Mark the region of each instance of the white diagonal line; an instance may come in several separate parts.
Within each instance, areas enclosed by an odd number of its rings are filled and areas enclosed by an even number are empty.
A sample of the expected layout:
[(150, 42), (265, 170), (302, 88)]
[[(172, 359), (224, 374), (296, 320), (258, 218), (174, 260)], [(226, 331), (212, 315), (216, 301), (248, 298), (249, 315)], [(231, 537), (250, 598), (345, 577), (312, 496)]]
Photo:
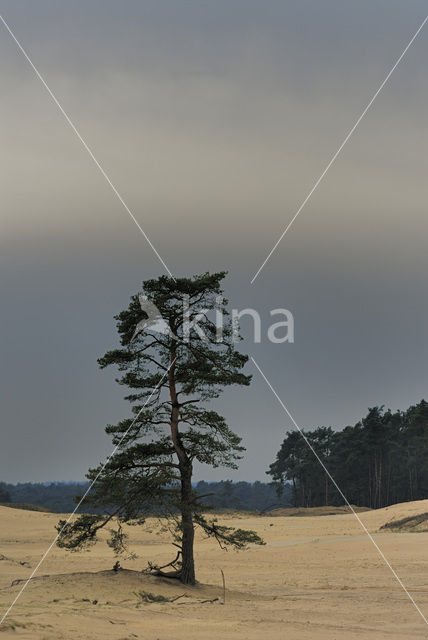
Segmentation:
[(295, 221), (337, 158), (378, 96), (389, 79), (405, 55), (424, 26), (428, 19), (427, 15), (387, 75), (345, 138), (333, 156), (298, 209), (284, 230), (251, 280), (252, 285), (277, 248), (280, 243)]
[[(171, 278), (175, 280), (174, 276), (129, 208), (88, 145), (85, 141), (72, 121), (23, 47), (1, 14), (0, 20), (3, 24), (41, 82), (73, 131), (120, 202), (156, 255)], [(163, 381), (176, 360), (174, 359), (170, 365), (167, 372), (163, 375), (157, 386), (153, 390), (150, 394), (145, 403), (104, 463), (73, 511), (68, 517), (63, 526), (51, 543), (3, 616), (0, 621), (0, 626), (8, 615), (54, 546), (65, 527), (70, 521), (84, 501), (94, 485), (97, 481), (111, 457), (113, 456), (125, 438), (143, 410)]]
[(41, 74), (1, 14), (0, 14), (0, 20), (3, 24), (41, 82), (73, 131), (116, 196), (151, 248), (171, 278), (175, 280), (173, 275), (163, 259), (138, 221), (97, 159), (91, 149), (85, 141), (74, 124)]
[(108, 457), (73, 511), (68, 517), (63, 526), (57, 534), (30, 575), (1, 619), (0, 624), (1, 625), (8, 615), (46, 558), (49, 553), (52, 549), (66, 526), (70, 521), (76, 512), (82, 504), (105, 468), (108, 462), (116, 452), (143, 410), (155, 393), (159, 388), (177, 359), (174, 358), (165, 373), (152, 391), (144, 404), (138, 412), (136, 416), (111, 453)]
[(428, 621), (423, 613), (386, 557), (369, 531), (334, 479), (322, 460), (306, 436), (304, 432), (299, 426), (260, 367), (251, 355), (251, 360), (289, 418), (300, 433), (308, 446), (341, 496), (376, 549), (378, 553), (391, 572), (426, 624), (428, 625)]

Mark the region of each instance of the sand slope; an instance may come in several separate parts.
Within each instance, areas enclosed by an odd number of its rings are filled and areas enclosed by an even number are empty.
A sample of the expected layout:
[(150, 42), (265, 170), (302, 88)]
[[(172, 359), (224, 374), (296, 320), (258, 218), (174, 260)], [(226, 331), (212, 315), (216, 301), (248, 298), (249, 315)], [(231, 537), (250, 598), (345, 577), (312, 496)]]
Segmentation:
[[(317, 517), (221, 517), (225, 524), (256, 529), (268, 543), (263, 547), (254, 547), (245, 552), (221, 551), (213, 541), (198, 539), (196, 557), (200, 584), (193, 588), (140, 574), (148, 559), (164, 562), (171, 558), (172, 552), (167, 535), (161, 532), (157, 522), (151, 521), (145, 529), (132, 528), (132, 549), (140, 556), (137, 560), (121, 561), (126, 570), (115, 573), (111, 569), (115, 561), (111, 550), (101, 542), (89, 552), (71, 553), (54, 548), (0, 629), (0, 638), (33, 638), (37, 640), (106, 639), (143, 638), (149, 640), (268, 639), (317, 640), (426, 638), (428, 628), (390, 572), (352, 514)], [(22, 582), (10, 587), (12, 581), (26, 579), (54, 537), (58, 515), (0, 507), (0, 607), (2, 616), (22, 586)], [(402, 533), (379, 529), (386, 522), (428, 512), (428, 501), (420, 501), (358, 514), (423, 611), (428, 617), (428, 532)], [(142, 603), (141, 591), (163, 596), (172, 602)], [(227, 588), (226, 602), (223, 606), (220, 567), (225, 571)]]

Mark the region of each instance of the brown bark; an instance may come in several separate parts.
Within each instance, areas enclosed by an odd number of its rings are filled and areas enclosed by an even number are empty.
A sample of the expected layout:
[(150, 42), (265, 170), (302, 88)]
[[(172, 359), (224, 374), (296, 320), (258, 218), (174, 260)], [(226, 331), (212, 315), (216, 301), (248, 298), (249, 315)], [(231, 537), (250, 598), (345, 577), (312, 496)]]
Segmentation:
[(182, 552), (182, 565), (179, 576), (182, 583), (191, 585), (195, 584), (194, 547), (194, 527), (192, 505), (192, 462), (189, 458), (181, 442), (178, 425), (179, 425), (179, 413), (180, 407), (177, 396), (175, 380), (175, 361), (176, 355), (174, 347), (171, 351), (170, 369), (168, 374), (171, 405), (171, 437), (179, 462), (179, 467), (181, 483), (181, 499), (180, 504), (181, 516), (182, 538), (181, 548)]
[(183, 465), (180, 464), (181, 484), (181, 512), (182, 534), (182, 565), (180, 578), (183, 583), (192, 585), (195, 584), (194, 548), (194, 528), (192, 508), (192, 487), (191, 483), (192, 475), (192, 464), (189, 462)]

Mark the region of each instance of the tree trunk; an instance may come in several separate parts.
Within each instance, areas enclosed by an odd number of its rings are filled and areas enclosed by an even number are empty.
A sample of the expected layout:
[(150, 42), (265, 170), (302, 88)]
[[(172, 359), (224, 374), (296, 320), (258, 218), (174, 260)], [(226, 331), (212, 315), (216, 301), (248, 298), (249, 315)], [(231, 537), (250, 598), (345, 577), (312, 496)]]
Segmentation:
[(177, 397), (175, 378), (175, 366), (176, 354), (175, 347), (172, 346), (170, 356), (170, 367), (168, 373), (171, 404), (171, 435), (174, 448), (177, 454), (180, 474), (181, 486), (181, 499), (180, 504), (182, 536), (182, 567), (179, 576), (182, 583), (190, 585), (195, 584), (194, 548), (194, 534), (193, 511), (192, 503), (193, 499), (192, 484), (192, 462), (189, 458), (182, 443), (179, 432), (179, 411), (180, 407)]
[(194, 527), (192, 509), (192, 486), (191, 482), (192, 478), (192, 466), (191, 462), (180, 463), (181, 486), (181, 512), (182, 534), (182, 566), (180, 574), (180, 579), (183, 584), (194, 585), (195, 581), (194, 548)]

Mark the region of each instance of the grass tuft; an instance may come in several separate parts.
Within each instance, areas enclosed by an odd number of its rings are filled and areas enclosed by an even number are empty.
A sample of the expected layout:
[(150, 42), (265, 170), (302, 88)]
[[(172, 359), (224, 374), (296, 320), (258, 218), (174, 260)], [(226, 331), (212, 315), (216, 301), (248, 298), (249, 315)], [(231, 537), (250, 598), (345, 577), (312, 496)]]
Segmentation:
[(137, 592), (134, 592), (137, 597), (140, 598), (141, 602), (139, 602), (139, 604), (143, 603), (170, 602), (170, 599), (162, 595), (157, 595), (150, 592), (146, 592), (146, 591), (141, 590)]

